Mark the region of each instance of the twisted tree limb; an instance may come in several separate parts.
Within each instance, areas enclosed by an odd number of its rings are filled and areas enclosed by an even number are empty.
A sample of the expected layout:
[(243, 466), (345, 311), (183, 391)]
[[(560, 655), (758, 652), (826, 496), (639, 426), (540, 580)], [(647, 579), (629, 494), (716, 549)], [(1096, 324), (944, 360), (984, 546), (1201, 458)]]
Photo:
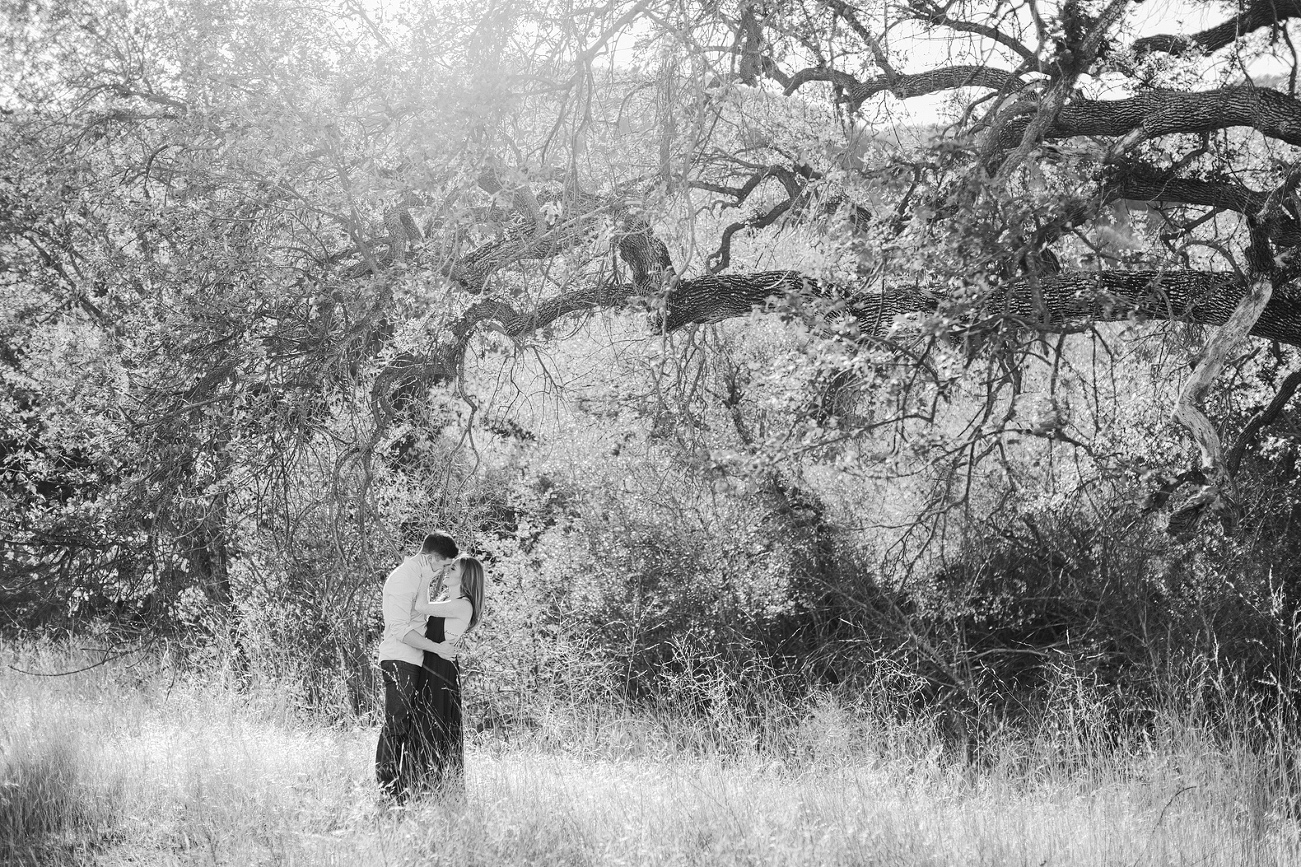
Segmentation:
[(984, 66), (960, 65), (922, 73), (887, 75), (874, 78), (864, 82), (845, 72), (825, 67), (813, 67), (796, 72), (785, 84), (785, 94), (790, 95), (808, 82), (825, 81), (839, 85), (845, 90), (847, 102), (854, 111), (866, 100), (880, 93), (889, 92), (901, 100), (962, 87), (968, 87), (1010, 91), (1019, 89), (1025, 85), (1024, 80), (1010, 72)]
[(559, 255), (592, 235), (599, 227), (599, 218), (593, 214), (585, 214), (576, 218), (560, 222), (546, 231), (538, 232), (532, 224), (513, 229), (500, 238), (482, 245), (457, 261), (446, 272), (446, 276), (462, 290), (474, 294), (480, 294), (492, 273), (517, 262), (551, 258)]
[[(448, 330), (461, 347), (478, 328), (491, 328), (515, 337), (529, 334), (566, 316), (623, 307), (635, 300), (664, 296), (663, 308), (656, 320), (658, 328), (673, 332), (692, 324), (716, 323), (768, 308), (788, 299), (814, 299), (827, 303), (827, 311), (851, 317), (862, 337), (879, 337), (891, 332), (899, 316), (943, 310), (947, 300), (943, 295), (912, 286), (894, 286), (881, 291), (856, 291), (792, 271), (712, 275), (681, 279), (670, 276), (662, 264), (635, 266), (633, 283), (608, 283), (576, 290), (548, 299), (524, 313), (501, 301), (486, 300), (469, 307)], [(988, 289), (982, 297), (962, 306), (961, 316), (1008, 316), (1045, 331), (1074, 329), (1090, 322), (1138, 320), (1178, 321), (1219, 327), (1227, 324), (1249, 291), (1243, 280), (1231, 272), (1193, 271), (1111, 271), (1107, 272), (1069, 272), (1016, 281)], [(1245, 333), (1301, 347), (1301, 292), (1287, 285), (1271, 295)], [(642, 263), (664, 261), (641, 256)], [(962, 325), (954, 313), (954, 327)]]
[(629, 216), (617, 242), (620, 255), (629, 268), (632, 283), (605, 281), (592, 286), (583, 287), (543, 300), (531, 309), (521, 311), (503, 300), (490, 298), (476, 302), (461, 314), (437, 340), (432, 350), (424, 354), (402, 353), (390, 361), (380, 373), (372, 389), (372, 398), (377, 405), (388, 408), (398, 406), (419, 388), (453, 379), (460, 367), (471, 338), (480, 330), (498, 331), (513, 339), (531, 334), (569, 316), (590, 314), (599, 310), (623, 308), (636, 298), (651, 301), (672, 291), (677, 279), (667, 247), (641, 218)]
[(1204, 514), (1217, 514), (1228, 529), (1238, 521), (1241, 509), (1235, 485), (1224, 456), (1221, 442), (1214, 426), (1202, 411), (1201, 406), (1213, 383), (1226, 366), (1230, 353), (1253, 329), (1267, 307), (1273, 291), (1273, 283), (1267, 274), (1256, 274), (1227, 321), (1211, 339), (1199, 365), (1186, 382), (1172, 413), (1172, 420), (1187, 429), (1201, 452), (1203, 471), (1207, 478), (1206, 484), (1170, 516), (1169, 529), (1174, 536), (1185, 536), (1195, 529)]
[[(1213, 180), (1177, 177), (1169, 172), (1139, 164), (1124, 167), (1105, 190), (1104, 196), (1109, 201), (1124, 199), (1161, 203), (1196, 205), (1233, 211), (1245, 215), (1262, 213), (1270, 193), (1255, 190), (1231, 180)], [(1272, 243), (1282, 247), (1290, 248), (1301, 245), (1301, 224), (1295, 215), (1285, 208), (1274, 208), (1261, 215), (1260, 227)]]
[[(1269, 88), (1234, 86), (1199, 92), (1151, 90), (1126, 99), (1106, 101), (1076, 100), (1063, 107), (1044, 134), (1044, 138), (1056, 140), (1082, 136), (1124, 137), (1113, 146), (1111, 157), (1115, 159), (1142, 141), (1172, 133), (1199, 133), (1239, 126), (1253, 128), (1267, 137), (1301, 147), (1301, 101)], [(1022, 119), (1007, 126), (1000, 134), (1001, 146), (1010, 147), (1019, 142), (1030, 120)]]
[[(986, 290), (968, 314), (1014, 316), (1030, 326), (1049, 331), (1077, 328), (1090, 322), (1156, 319), (1223, 327), (1248, 291), (1241, 278), (1230, 272), (1192, 271), (1153, 271), (1068, 272), (1039, 276), (1035, 281), (1019, 280)], [(746, 314), (788, 297), (822, 298), (839, 303), (864, 335), (880, 336), (890, 331), (899, 315), (934, 311), (943, 307), (945, 296), (916, 287), (898, 286), (877, 292), (853, 291), (788, 270), (738, 275), (713, 275), (681, 280), (669, 295), (664, 327), (672, 331), (693, 323), (717, 322)], [(1288, 287), (1271, 297), (1260, 318), (1249, 328), (1252, 335), (1301, 346), (1301, 293)]]
[(1139, 54), (1156, 51), (1177, 56), (1194, 49), (1199, 49), (1209, 53), (1231, 44), (1243, 36), (1261, 28), (1281, 23), (1289, 18), (1301, 16), (1301, 0), (1252, 0), (1238, 14), (1218, 25), (1188, 36), (1169, 34), (1154, 35), (1136, 40), (1132, 48)]

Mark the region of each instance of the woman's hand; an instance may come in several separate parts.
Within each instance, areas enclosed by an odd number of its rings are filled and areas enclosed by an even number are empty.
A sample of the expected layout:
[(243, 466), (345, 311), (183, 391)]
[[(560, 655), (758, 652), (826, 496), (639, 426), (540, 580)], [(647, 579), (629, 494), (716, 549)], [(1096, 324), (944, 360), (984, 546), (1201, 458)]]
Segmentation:
[(431, 587), (433, 586), (435, 577), (437, 574), (436, 570), (429, 569), (421, 570), (421, 576), (417, 587), (416, 598), (418, 602), (426, 603), (432, 600)]
[(431, 605), (435, 594), (440, 593), (442, 589), (441, 570), (422, 570), (415, 594), (413, 609), (418, 615), (429, 616), (432, 612)]

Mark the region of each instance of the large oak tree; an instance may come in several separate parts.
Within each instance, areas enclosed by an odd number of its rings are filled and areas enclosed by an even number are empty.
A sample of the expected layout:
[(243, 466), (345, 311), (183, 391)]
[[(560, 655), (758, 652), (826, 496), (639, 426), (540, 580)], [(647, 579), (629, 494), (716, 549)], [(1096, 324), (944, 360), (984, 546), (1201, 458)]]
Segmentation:
[[(1209, 483), (1179, 515), (1182, 528), (1209, 504), (1227, 520), (1233, 517), (1232, 484), (1214, 426), (1197, 407), (1238, 341), (1247, 333), (1293, 346), (1301, 342), (1301, 312), (1293, 283), (1301, 269), (1292, 256), (1300, 236), (1294, 147), (1301, 145), (1301, 104), (1296, 97), (1297, 60), (1287, 26), (1295, 10), (1289, 4), (1250, 3), (1201, 32), (1134, 33), (1139, 24), (1161, 31), (1164, 22), (1132, 3), (997, 4), (924, 2), (861, 4), (824, 0), (788, 8), (760, 3), (663, 9), (649, 3), (604, 8), (585, 23), (590, 42), (573, 54), (574, 71), (547, 79), (575, 109), (557, 120), (572, 140), (562, 219), (544, 223), (527, 179), (511, 185), (511, 204), (525, 203), (505, 236), (481, 245), (446, 268), (454, 286), (477, 295), (490, 287), (492, 274), (559, 255), (607, 224), (628, 271), (621, 280), (594, 281), (523, 306), (488, 298), (466, 309), (428, 364), (448, 370), (475, 329), (490, 325), (517, 336), (580, 310), (655, 298), (658, 327), (669, 331), (737, 316), (782, 299), (828, 298), (854, 321), (853, 340), (888, 335), (900, 314), (928, 313), (965, 328), (1014, 326), (1028, 333), (1070, 329), (1092, 322), (1150, 317), (1222, 327), (1173, 411), (1200, 448)], [(838, 273), (739, 272), (729, 266), (737, 233), (816, 223), (855, 236), (862, 252)], [(602, 121), (624, 124), (638, 88), (656, 88), (658, 163), (633, 184), (589, 182), (581, 170), (581, 149)], [(675, 262), (645, 217), (626, 203), (649, 198), (689, 210), (696, 243), (713, 252), (689, 262)], [(593, 110), (592, 61), (604, 49), (636, 36), (639, 52), (656, 45), (662, 58), (651, 76), (628, 69), (631, 53), (610, 50), (609, 86), (629, 94), (616, 116)], [(1115, 246), (1113, 225), (1141, 211), (1151, 230)], [(890, 120), (897, 104), (928, 98), (931, 106), (909, 121)], [(839, 138), (817, 122), (800, 124), (820, 105), (833, 117)], [(731, 210), (745, 215), (722, 223), (700, 217)], [(494, 192), (502, 182), (491, 169), (480, 185)], [(937, 253), (919, 264), (917, 250)]]
[[(276, 3), (97, 5), (62, 1), (6, 4), (0, 234), (10, 488), (49, 505), (74, 494), (42, 486), (136, 474), (131, 496), (117, 505), (177, 534), (220, 589), (227, 556), (221, 541), (231, 464), (263, 484), (363, 386), (378, 430), (457, 375), (472, 343), (486, 334), (539, 340), (560, 320), (608, 309), (644, 310), (648, 338), (767, 310), (802, 318), (850, 348), (894, 348), (922, 370), (934, 348), (957, 341), (974, 354), (1007, 352), (1102, 321), (1168, 320), (1218, 327), (1175, 411), (1200, 447), (1209, 482), (1181, 511), (1180, 528), (1207, 511), (1233, 517), (1232, 463), (1198, 404), (1245, 335), (1301, 346), (1301, 297), (1297, 297), (1301, 120), (1289, 2), (1249, 2), (1201, 31), (1155, 25), (1148, 6), (1125, 2), (1006, 3), (686, 2), (364, 4), (313, 11)], [(37, 364), (119, 383), (131, 405), (102, 406), (74, 387), (57, 399), (131, 436), (98, 446), (118, 463), (77, 464), (89, 441), (39, 424), (49, 395), (30, 385)], [(47, 509), (48, 522), (17, 511), (33, 551), (94, 534)], [(766, 247), (796, 236), (819, 252), (807, 268), (756, 269)], [(27, 339), (54, 318), (76, 324), (56, 353)], [(91, 334), (118, 355), (119, 367), (99, 367), (73, 350)], [(1290, 376), (1280, 397), (1245, 433), (1275, 417), (1297, 384)], [(9, 563), (46, 563), (30, 550)]]

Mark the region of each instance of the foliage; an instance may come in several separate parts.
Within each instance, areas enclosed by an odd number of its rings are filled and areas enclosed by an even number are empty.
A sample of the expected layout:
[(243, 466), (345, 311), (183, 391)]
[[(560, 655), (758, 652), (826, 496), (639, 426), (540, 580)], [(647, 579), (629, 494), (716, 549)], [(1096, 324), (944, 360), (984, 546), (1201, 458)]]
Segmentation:
[[(371, 696), (378, 582), (428, 528), (447, 527), (490, 563), (493, 611), (477, 641), (482, 702), (523, 709), (540, 694), (580, 701), (608, 693), (712, 713), (747, 701), (746, 682), (765, 682), (789, 700), (830, 684), (890, 686), (901, 708), (955, 708), (986, 726), (1033, 718), (1066, 671), (1116, 702), (1155, 701), (1165, 671), (1206, 658), (1271, 708), (1292, 702), (1297, 568), (1295, 413), (1285, 407), (1299, 337), (1291, 310), (1298, 227), (1294, 80), (1228, 90), (1255, 61), (1290, 62), (1261, 28), (1289, 28), (1286, 8), (1249, 3), (1228, 46), (1211, 30), (1179, 41), (1137, 38), (1127, 5), (1067, 2), (1017, 11), (965, 3), (905, 6), (619, 3), (577, 11), (547, 3), (294, 7), (277, 2), (92, 4), (64, 1), (3, 4), (0, 182), (0, 593), (8, 631), (110, 620), (134, 636), (170, 634), (244, 684), (286, 681), (301, 704), (341, 715), (362, 713)], [(1241, 274), (1265, 275), (1274, 295), (1254, 328), (1276, 341), (1238, 354), (1208, 404), (1236, 462), (1239, 526), (1168, 536), (1199, 457), (1163, 419), (1204, 340), (1243, 297)], [(942, 96), (912, 119), (894, 117), (901, 101)], [(1244, 99), (1276, 111), (1235, 114)]]

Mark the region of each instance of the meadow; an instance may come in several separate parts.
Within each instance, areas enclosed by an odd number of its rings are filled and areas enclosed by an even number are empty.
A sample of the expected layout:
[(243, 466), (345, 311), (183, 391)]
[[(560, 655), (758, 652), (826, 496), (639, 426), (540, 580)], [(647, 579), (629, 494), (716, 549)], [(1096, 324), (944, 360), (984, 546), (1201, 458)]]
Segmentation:
[(0, 863), (9, 864), (470, 865), (694, 864), (1103, 865), (1294, 865), (1301, 862), (1300, 794), (1288, 771), (1293, 755), (1280, 743), (1256, 745), (1200, 724), (1195, 714), (1168, 714), (1140, 737), (1092, 738), (1088, 725), (1031, 736), (1010, 734), (977, 760), (954, 755), (927, 719), (887, 722), (844, 697), (823, 694), (758, 744), (743, 726), (728, 727), (613, 708), (549, 708), (532, 729), (471, 735), (465, 799), (425, 799), (400, 810), (381, 805), (371, 779), (375, 718), (327, 724), (300, 709), (272, 684), (234, 689), (220, 672), (183, 669), (162, 653), (126, 658), (57, 678), (32, 673), (74, 670), (98, 658), (62, 644), (9, 643), (0, 654)]

